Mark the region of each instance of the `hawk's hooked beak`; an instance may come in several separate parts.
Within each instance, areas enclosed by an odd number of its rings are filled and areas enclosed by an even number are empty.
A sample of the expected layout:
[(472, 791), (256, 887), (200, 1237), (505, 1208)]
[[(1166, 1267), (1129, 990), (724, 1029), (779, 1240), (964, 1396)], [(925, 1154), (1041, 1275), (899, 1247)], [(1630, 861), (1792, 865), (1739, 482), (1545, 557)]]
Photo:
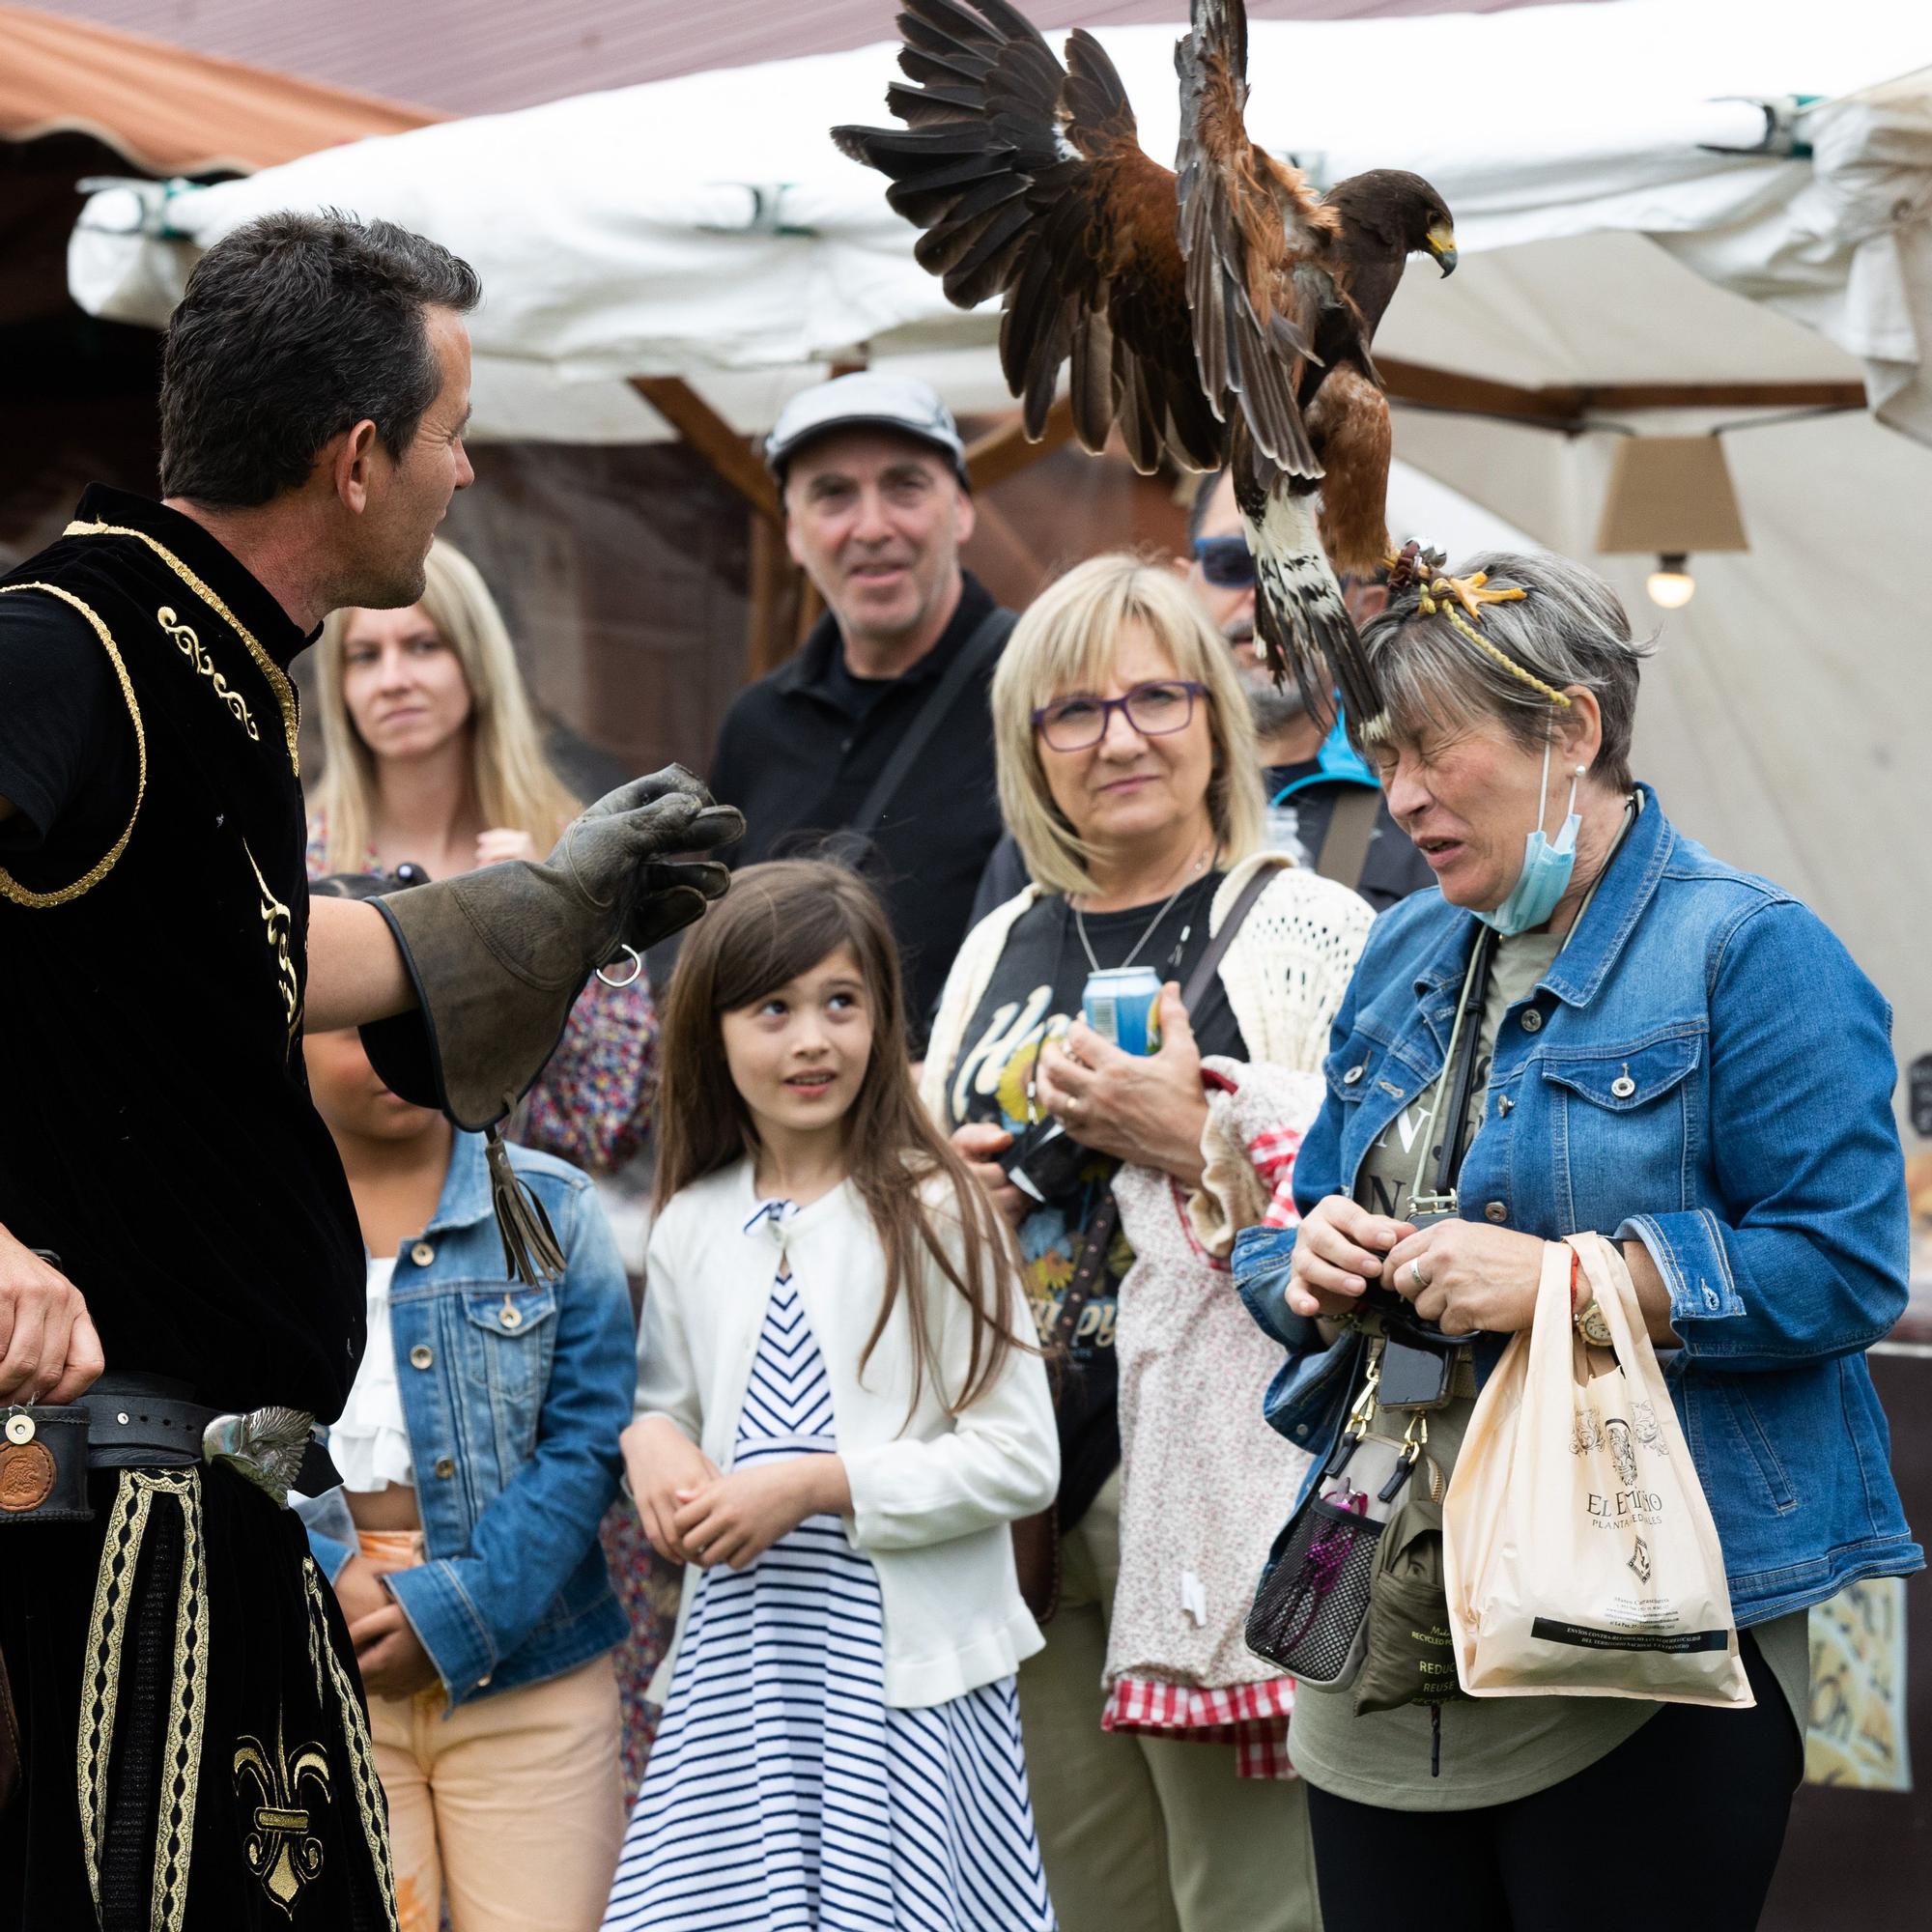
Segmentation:
[(1458, 255), (1453, 229), (1445, 225), (1433, 228), (1426, 235), (1427, 249), (1439, 263), (1442, 274), (1446, 276), (1455, 270)]

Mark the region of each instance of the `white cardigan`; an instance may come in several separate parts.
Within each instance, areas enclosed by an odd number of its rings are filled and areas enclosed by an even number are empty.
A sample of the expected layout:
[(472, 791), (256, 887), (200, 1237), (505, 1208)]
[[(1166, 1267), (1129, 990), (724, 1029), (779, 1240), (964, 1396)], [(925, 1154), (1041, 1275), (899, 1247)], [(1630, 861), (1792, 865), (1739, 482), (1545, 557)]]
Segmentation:
[[(948, 1415), (942, 1396), (964, 1385), (972, 1322), (965, 1300), (932, 1265), (921, 1281), (932, 1359), (914, 1404), (912, 1351), (903, 1293), (860, 1378), (859, 1363), (884, 1295), (885, 1255), (861, 1197), (848, 1181), (780, 1223), (767, 1219), (745, 1231), (758, 1206), (749, 1158), (679, 1191), (652, 1231), (640, 1333), (636, 1415), (668, 1419), (723, 1469), (730, 1469), (738, 1420), (782, 1246), (828, 1375), (837, 1435), (853, 1500), (846, 1535), (874, 1563), (883, 1601), (886, 1703), (901, 1709), (935, 1705), (1009, 1675), (1044, 1643), (1018, 1592), (1009, 1524), (1053, 1501), (1060, 1459), (1048, 1380), (1039, 1355), (1014, 1350), (996, 1383), (957, 1418)], [(675, 1636), (647, 1694), (662, 1704), (701, 1571), (687, 1567)], [(941, 1182), (928, 1199), (936, 1228), (955, 1256), (960, 1227)], [(1035, 1331), (1022, 1286), (1014, 1279), (1010, 1298), (1011, 1333), (1030, 1339)]]

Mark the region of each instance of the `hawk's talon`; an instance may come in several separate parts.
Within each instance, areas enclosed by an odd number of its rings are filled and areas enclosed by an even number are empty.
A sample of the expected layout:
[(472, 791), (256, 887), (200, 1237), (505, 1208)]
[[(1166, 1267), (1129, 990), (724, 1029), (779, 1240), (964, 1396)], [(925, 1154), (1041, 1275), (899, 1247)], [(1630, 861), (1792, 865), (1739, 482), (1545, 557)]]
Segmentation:
[(1456, 598), (1471, 620), (1480, 623), (1482, 605), (1521, 600), (1527, 595), (1522, 587), (1488, 588), (1488, 572), (1478, 571), (1466, 578), (1445, 577), (1435, 588), (1445, 589)]

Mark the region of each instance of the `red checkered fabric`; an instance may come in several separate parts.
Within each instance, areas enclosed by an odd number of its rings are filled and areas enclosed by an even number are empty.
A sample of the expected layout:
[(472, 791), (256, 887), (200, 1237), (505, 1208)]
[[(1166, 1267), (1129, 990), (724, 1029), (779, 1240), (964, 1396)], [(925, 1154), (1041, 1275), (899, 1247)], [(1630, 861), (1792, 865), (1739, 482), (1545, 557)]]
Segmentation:
[(1223, 1688), (1201, 1689), (1125, 1678), (1116, 1682), (1102, 1716), (1103, 1730), (1159, 1735), (1205, 1743), (1232, 1744), (1236, 1748), (1237, 1776), (1286, 1779), (1295, 1776), (1288, 1752), (1289, 1721), (1293, 1700), (1293, 1682), (1285, 1678)]
[(1299, 1129), (1280, 1126), (1262, 1133), (1248, 1144), (1248, 1152), (1258, 1175), (1271, 1188), (1271, 1201), (1261, 1225), (1281, 1230), (1298, 1224), (1299, 1216), (1293, 1195), (1294, 1166), (1303, 1136)]

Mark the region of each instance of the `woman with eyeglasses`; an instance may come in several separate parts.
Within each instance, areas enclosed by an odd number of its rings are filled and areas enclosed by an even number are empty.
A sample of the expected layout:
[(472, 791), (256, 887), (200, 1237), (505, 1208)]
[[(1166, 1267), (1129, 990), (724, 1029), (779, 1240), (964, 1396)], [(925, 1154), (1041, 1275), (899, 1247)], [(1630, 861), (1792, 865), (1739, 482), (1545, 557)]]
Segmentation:
[[(1059, 1365), (1063, 1480), (1056, 1520), (1015, 1537), (1029, 1601), (1050, 1615), (1047, 1649), (1020, 1669), (1022, 1714), (1049, 1884), (1065, 1932), (1298, 1932), (1317, 1923), (1305, 1804), (1283, 1748), (1293, 1686), (1246, 1650), (1241, 1634), (1255, 1580), (1305, 1459), (1260, 1422), (1270, 1363), (1248, 1336), (1225, 1261), (1236, 1231), (1267, 1218), (1320, 1094), (1325, 1037), (1372, 920), (1358, 896), (1264, 847), (1264, 811), (1250, 715), (1227, 648), (1181, 580), (1165, 566), (1111, 554), (1079, 565), (1034, 602), (1009, 642), (991, 688), (1000, 802), (1035, 882), (974, 927), (949, 976), (924, 1065), (922, 1093), (1017, 1231), (1041, 1334)], [(1157, 1050), (1138, 1057), (1112, 1045), (1078, 1018), (1091, 973), (1148, 965), (1162, 980)], [(1187, 1010), (1180, 993), (1237, 909), (1240, 923)]]

